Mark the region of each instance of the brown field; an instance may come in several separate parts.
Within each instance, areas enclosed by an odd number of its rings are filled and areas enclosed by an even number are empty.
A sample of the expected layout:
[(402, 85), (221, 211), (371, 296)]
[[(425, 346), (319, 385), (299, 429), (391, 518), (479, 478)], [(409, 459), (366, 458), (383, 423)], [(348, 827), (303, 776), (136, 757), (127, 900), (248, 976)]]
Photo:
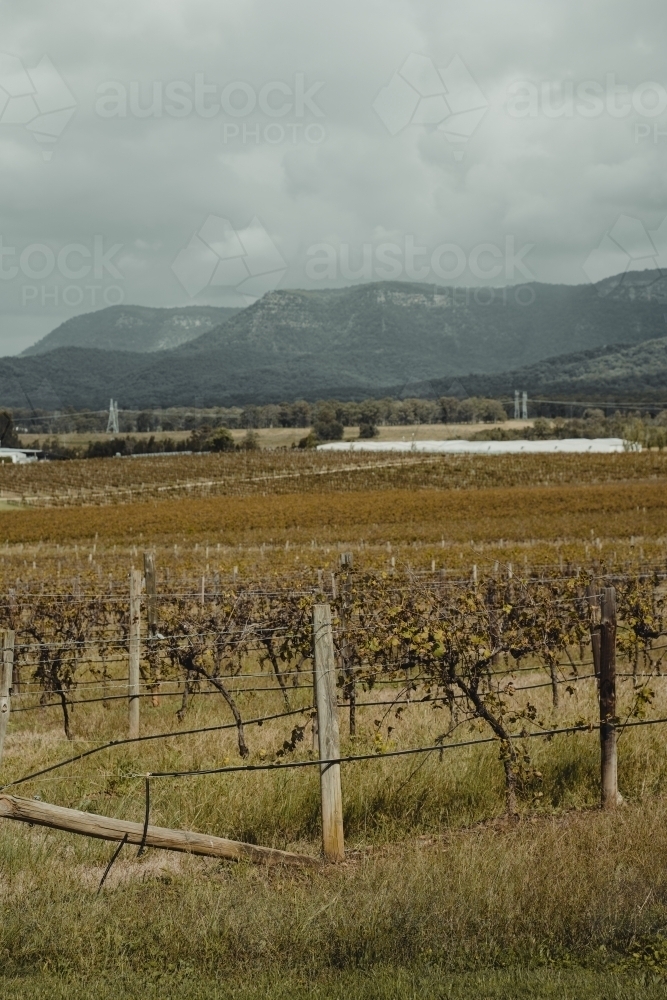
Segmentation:
[[(466, 439), (480, 431), (496, 425), (488, 423), (385, 425), (378, 427), (378, 440), (437, 440)], [(258, 436), (260, 449), (291, 448), (311, 432), (312, 428), (276, 427), (272, 428), (258, 428), (254, 431)], [(91, 442), (109, 440), (109, 434), (99, 432), (61, 433), (57, 438), (63, 446), (71, 448), (85, 448)], [(169, 439), (178, 442), (186, 440), (191, 435), (189, 431), (131, 432), (130, 436), (138, 441), (147, 441), (152, 437), (159, 441)], [(501, 425), (508, 430), (533, 426), (534, 421), (507, 420)], [(359, 435), (359, 429), (356, 425), (344, 428), (344, 440), (356, 440)], [(39, 438), (32, 434), (19, 434), (23, 447), (30, 447)], [(246, 429), (232, 429), (230, 433), (236, 443), (241, 443), (246, 434)]]
[(387, 462), (386, 457), (263, 452), (258, 454), (69, 462), (0, 467), (0, 484), (5, 494), (30, 496), (29, 505), (5, 500), (0, 513), (0, 575), (9, 582), (79, 577), (98, 588), (102, 577), (123, 580), (143, 548), (157, 548), (161, 568), (193, 580), (218, 573), (225, 579), (236, 565), (241, 579), (275, 574), (312, 580), (316, 569), (336, 570), (340, 550), (353, 550), (358, 567), (468, 574), (473, 563), (480, 566), (549, 564), (589, 566), (596, 560), (611, 568), (644, 562), (665, 565), (667, 541), (667, 457), (657, 453), (579, 456), (405, 457)]
[[(101, 895), (95, 892), (114, 845), (7, 822), (0, 825), (0, 945), (5, 961), (4, 995), (19, 998), (70, 997), (312, 998), (453, 998), (664, 997), (667, 912), (666, 819), (667, 761), (664, 724), (625, 729), (619, 741), (619, 784), (625, 805), (611, 814), (599, 811), (599, 735), (594, 731), (525, 740), (528, 770), (515, 823), (505, 816), (503, 768), (497, 742), (405, 758), (381, 758), (387, 750), (427, 746), (453, 722), (449, 707), (416, 701), (425, 691), (418, 685), (406, 706), (406, 678), (395, 675), (385, 682), (359, 684), (358, 732), (349, 735), (347, 709), (339, 709), (343, 754), (371, 753), (378, 759), (343, 765), (343, 798), (348, 853), (345, 863), (310, 873), (260, 869), (203, 859), (124, 849)], [(113, 610), (126, 603), (128, 571), (152, 548), (163, 594), (188, 591), (182, 614), (198, 615), (200, 584), (214, 606), (214, 584), (238, 593), (271, 580), (311, 601), (318, 571), (337, 572), (341, 551), (353, 551), (355, 572), (383, 570), (406, 590), (433, 577), (466, 596), (472, 567), (507, 581), (510, 561), (519, 580), (541, 568), (562, 579), (665, 569), (667, 554), (667, 457), (657, 453), (439, 459), (266, 453), (53, 463), (0, 469), (4, 507), (0, 512), (0, 570), (8, 608), (21, 608), (28, 623), (36, 597), (96, 595)], [(141, 734), (169, 733), (169, 738), (114, 747), (18, 786), (17, 793), (91, 812), (142, 820), (146, 771), (199, 769), (239, 762), (234, 730), (178, 735), (178, 730), (230, 723), (225, 699), (202, 684), (179, 719), (184, 677), (173, 671), (164, 675), (159, 704), (153, 706), (146, 676), (141, 711)], [(317, 855), (320, 833), (318, 771), (305, 769), (151, 780), (151, 821)], [(61, 709), (35, 680), (16, 697), (1, 768), (4, 782), (127, 734), (126, 653), (122, 643), (110, 653), (102, 681), (97, 648), (76, 654), (70, 741), (64, 736)], [(535, 659), (500, 659), (496, 681), (517, 712), (535, 711), (545, 728), (595, 722), (598, 705), (587, 633), (559, 654), (560, 702), (554, 707), (548, 671)], [(667, 718), (664, 635), (653, 638), (652, 661), (627, 643), (618, 657), (619, 715), (624, 719)], [(303, 736), (286, 759), (313, 758), (309, 661), (286, 694), (297, 715), (246, 728), (250, 764), (274, 760), (299, 725)], [(282, 712), (285, 701), (266, 662), (254, 651), (231, 684), (244, 720)], [(482, 739), (489, 731), (478, 717), (455, 729), (451, 742)], [(663, 616), (664, 579), (650, 594)], [(102, 691), (106, 702), (74, 703)]]
[(667, 481), (667, 454), (653, 451), (614, 454), (467, 456), (402, 455), (288, 450), (283, 452), (205, 454), (69, 461), (0, 466), (0, 499), (36, 506), (70, 506), (117, 503), (145, 499), (151, 501), (177, 496), (239, 495), (314, 492), (433, 488), (442, 490), (504, 486), (508, 487), (642, 481)]
[(0, 539), (9, 542), (64, 542), (90, 539), (97, 535), (101, 540), (163, 542), (173, 538), (220, 541), (225, 545), (293, 542), (297, 544), (365, 541), (370, 544), (419, 542), (434, 544), (444, 538), (446, 542), (514, 542), (588, 539), (592, 536), (620, 540), (632, 534), (654, 540), (667, 535), (666, 498), (667, 482), (636, 482), (562, 486), (439, 490), (430, 488), (418, 490), (394, 489), (370, 491), (282, 494), (271, 496), (227, 496), (129, 504), (106, 507), (76, 507), (5, 511), (0, 522)]

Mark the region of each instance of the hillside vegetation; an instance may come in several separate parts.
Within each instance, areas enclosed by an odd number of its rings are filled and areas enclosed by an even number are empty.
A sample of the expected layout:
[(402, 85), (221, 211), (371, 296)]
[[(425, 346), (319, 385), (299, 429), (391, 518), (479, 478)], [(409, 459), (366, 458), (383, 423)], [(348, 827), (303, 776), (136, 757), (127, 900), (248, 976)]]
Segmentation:
[[(612, 345), (589, 351), (547, 359), (523, 368), (496, 375), (476, 375), (461, 379), (461, 383), (470, 394), (493, 395), (512, 395), (515, 388), (519, 387), (533, 396), (551, 399), (585, 399), (592, 402), (637, 401), (651, 402), (667, 400), (667, 336), (632, 346), (617, 347)], [(432, 382), (433, 392), (446, 391), (449, 381), (445, 379)]]
[(207, 306), (190, 306), (178, 308), (158, 308), (119, 305), (80, 315), (67, 320), (39, 341), (22, 352), (23, 357), (46, 353), (61, 347), (78, 347), (111, 351), (151, 352), (169, 350), (197, 337), (224, 322), (236, 313), (239, 309)]
[[(450, 395), (451, 382), (476, 371), (487, 378), (464, 381), (464, 393), (486, 396), (514, 390), (518, 377), (527, 391), (620, 392), (665, 391), (664, 335), (665, 281), (650, 278), (655, 272), (642, 272), (610, 287), (533, 284), (502, 289), (462, 289), (396, 282), (373, 283), (329, 291), (275, 291), (193, 339), (196, 323), (211, 323), (215, 310), (150, 310), (150, 324), (141, 312), (105, 310), (69, 321), (34, 348), (30, 356), (0, 361), (0, 398), (7, 406), (25, 406), (27, 397), (37, 409), (102, 408), (113, 395), (123, 407), (238, 405), (336, 396), (343, 399), (386, 394), (389, 386), (399, 395)], [(558, 365), (551, 374), (541, 363), (560, 355), (604, 349), (605, 353), (590, 356), (591, 368), (579, 372), (581, 359), (569, 359), (558, 383)], [(608, 372), (609, 344), (635, 345), (634, 353), (619, 356), (614, 372)], [(179, 338), (189, 341), (169, 350), (159, 349)], [(138, 325), (140, 319), (149, 325), (148, 333)], [(644, 354), (644, 341), (654, 341)], [(499, 372), (512, 373), (494, 381)]]

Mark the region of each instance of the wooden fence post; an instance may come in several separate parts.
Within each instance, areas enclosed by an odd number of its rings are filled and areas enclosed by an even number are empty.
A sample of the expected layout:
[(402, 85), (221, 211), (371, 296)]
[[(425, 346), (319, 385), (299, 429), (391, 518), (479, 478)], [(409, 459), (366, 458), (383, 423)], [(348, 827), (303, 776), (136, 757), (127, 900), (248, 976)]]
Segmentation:
[[(318, 728), (319, 757), (323, 760), (331, 760), (340, 757), (339, 732), (337, 713), (336, 684), (336, 669), (330, 606), (326, 604), (318, 604), (313, 606), (314, 678)], [(326, 859), (332, 861), (344, 860), (344, 843), (340, 763), (320, 765), (323, 852)]]
[(600, 635), (600, 666), (599, 689), (600, 720), (601, 770), (601, 804), (604, 809), (614, 809), (621, 800), (618, 792), (617, 775), (616, 691), (616, 673), (615, 654), (616, 632), (616, 596), (614, 587), (609, 587), (604, 590), (602, 597)]
[[(14, 659), (13, 675), (10, 687), (12, 696), (20, 693), (21, 688), (18, 662)], [(8, 593), (8, 601), (10, 610), (13, 614), (17, 610), (16, 601), (16, 594), (13, 588), (9, 588)]]
[[(498, 628), (498, 619), (496, 611), (497, 599), (497, 581), (495, 577), (489, 581), (487, 589), (486, 602), (489, 618), (489, 635), (492, 649), (491, 664), (497, 667), (499, 660), (499, 653), (495, 650), (499, 644), (500, 638)], [(496, 573), (498, 564), (496, 561)]]
[(155, 558), (153, 552), (144, 552), (144, 572), (146, 593), (148, 636), (154, 636), (157, 630), (157, 590), (156, 581)]
[(130, 575), (129, 637), (129, 738), (137, 738), (139, 734), (140, 702), (140, 620), (142, 575), (140, 571), (132, 568)]
[(147, 619), (148, 654), (151, 672), (152, 706), (157, 708), (160, 703), (160, 658), (159, 649), (156, 644), (151, 642), (156, 636), (158, 629), (157, 583), (154, 552), (144, 552), (144, 574), (146, 597)]
[(350, 552), (341, 554), (340, 559), (341, 570), (345, 572), (342, 577), (340, 614), (342, 634), (340, 648), (343, 671), (345, 678), (345, 685), (344, 692), (349, 704), (349, 732), (350, 736), (356, 735), (356, 690), (354, 674), (350, 664), (350, 652), (347, 640), (347, 629), (349, 625), (351, 606), (351, 575), (353, 564), (353, 556)]
[(594, 670), (596, 678), (600, 679), (600, 645), (601, 641), (600, 624), (600, 598), (593, 583), (588, 585), (586, 593), (589, 607), (591, 644)]
[(2, 662), (0, 666), (0, 763), (2, 759), (5, 738), (10, 712), (10, 693), (12, 684), (14, 660), (14, 652), (15, 632), (7, 629), (2, 635)]

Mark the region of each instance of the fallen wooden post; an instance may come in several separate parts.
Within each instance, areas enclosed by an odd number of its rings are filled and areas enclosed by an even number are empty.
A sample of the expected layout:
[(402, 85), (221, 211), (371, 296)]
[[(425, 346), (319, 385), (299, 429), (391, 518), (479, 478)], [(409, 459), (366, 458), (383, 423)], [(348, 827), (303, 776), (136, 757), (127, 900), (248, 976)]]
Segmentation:
[(144, 840), (144, 824), (132, 822), (62, 807), (36, 800), (6, 795), (0, 795), (0, 817), (71, 832), (99, 839), (118, 841), (127, 836), (127, 843), (139, 845), (143, 842), (150, 847), (187, 853), (236, 860), (248, 860), (256, 863), (313, 866), (320, 864), (316, 858), (189, 831), (176, 830), (148, 825)]

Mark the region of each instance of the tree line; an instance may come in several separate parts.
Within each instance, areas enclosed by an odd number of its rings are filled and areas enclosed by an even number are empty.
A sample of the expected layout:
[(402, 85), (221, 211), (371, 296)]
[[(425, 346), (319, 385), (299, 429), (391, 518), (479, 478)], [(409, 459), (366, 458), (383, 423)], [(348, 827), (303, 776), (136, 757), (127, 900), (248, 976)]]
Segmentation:
[[(180, 407), (139, 411), (122, 409), (119, 414), (119, 429), (121, 433), (136, 433), (198, 431), (205, 425), (213, 428), (225, 427), (231, 430), (279, 427), (290, 428), (308, 428), (321, 420), (328, 421), (335, 420), (345, 426), (357, 426), (363, 423), (379, 425), (405, 425), (449, 422), (504, 421), (509, 412), (501, 401), (474, 397), (465, 399), (445, 397), (435, 400), (416, 398), (388, 398), (348, 402), (334, 399), (311, 402), (304, 400), (257, 406), (235, 407)], [(13, 410), (13, 417), (17, 430), (24, 433), (48, 434), (105, 432), (107, 424), (107, 412), (69, 409), (55, 414), (37, 411)]]

